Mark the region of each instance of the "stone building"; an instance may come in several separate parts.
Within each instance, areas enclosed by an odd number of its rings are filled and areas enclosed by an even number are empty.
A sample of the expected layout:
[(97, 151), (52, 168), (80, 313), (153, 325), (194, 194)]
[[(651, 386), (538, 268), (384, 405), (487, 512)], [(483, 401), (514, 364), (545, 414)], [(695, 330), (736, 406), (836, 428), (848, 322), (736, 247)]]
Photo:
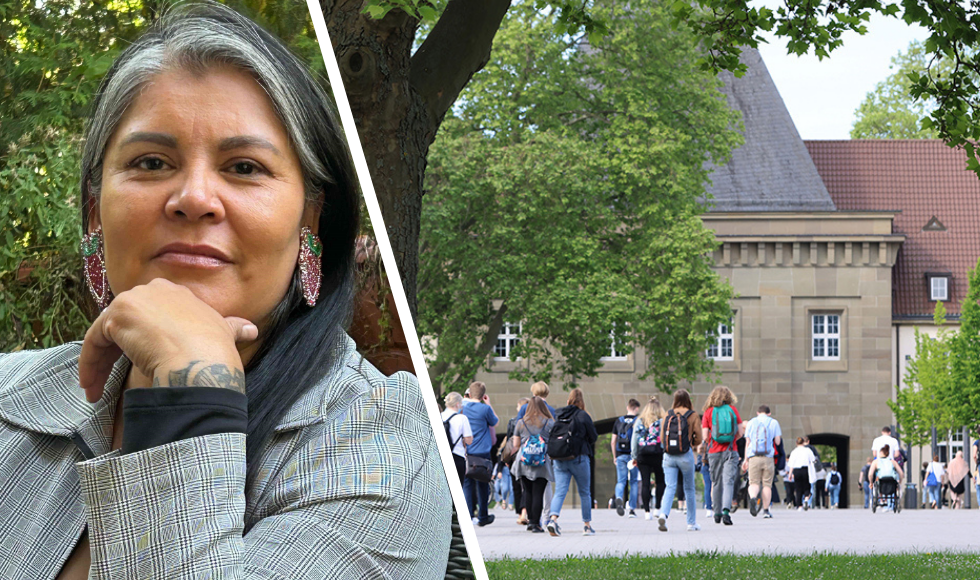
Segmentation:
[[(744, 56), (750, 70), (742, 78), (724, 77), (728, 102), (743, 113), (745, 141), (726, 166), (714, 168), (709, 189), (714, 201), (704, 220), (720, 241), (714, 255), (715, 269), (735, 287), (732, 324), (720, 326), (716, 345), (709, 352), (721, 374), (720, 381), (736, 393), (743, 419), (750, 420), (759, 404), (767, 404), (781, 424), (789, 453), (797, 436), (809, 435), (812, 443), (835, 447), (843, 482), (842, 507), (863, 503), (856, 479), (882, 426), (895, 423), (889, 406), (910, 345), (911, 326), (932, 320), (928, 293), (935, 277), (945, 277), (948, 301), (964, 295), (966, 272), (980, 254), (980, 193), (975, 175), (963, 171), (962, 153), (946, 149), (939, 142), (802, 142), (758, 52), (748, 50)], [(652, 383), (640, 380), (646, 361), (642, 348), (625, 356), (611, 348), (598, 377), (581, 379), (588, 409), (601, 433), (608, 433), (630, 397), (642, 402), (658, 392)], [(501, 421), (500, 435), (529, 385), (508, 380), (506, 373), (524, 362), (506, 360), (509, 345), (519, 338), (519, 324), (505, 326), (489, 369), (476, 377), (486, 383)], [(602, 507), (614, 493), (615, 473), (608, 443), (599, 447), (594, 495)], [(705, 381), (687, 385), (699, 408), (714, 385)], [(567, 395), (555, 386), (548, 401), (556, 407), (563, 405)], [(953, 320), (958, 312), (951, 301), (949, 307)], [(669, 395), (660, 398), (669, 407)]]

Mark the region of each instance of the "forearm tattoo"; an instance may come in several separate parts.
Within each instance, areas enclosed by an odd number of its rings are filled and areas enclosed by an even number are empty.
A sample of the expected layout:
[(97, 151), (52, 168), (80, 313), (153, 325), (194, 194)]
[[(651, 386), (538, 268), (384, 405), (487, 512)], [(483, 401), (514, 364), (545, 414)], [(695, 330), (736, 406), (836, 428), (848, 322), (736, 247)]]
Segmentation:
[(210, 387), (231, 389), (245, 395), (245, 376), (242, 370), (223, 364), (214, 364), (206, 366), (195, 371), (193, 368), (204, 361), (192, 361), (185, 368), (167, 372), (167, 384), (162, 384), (159, 375), (153, 378), (153, 387), (167, 386), (172, 387)]

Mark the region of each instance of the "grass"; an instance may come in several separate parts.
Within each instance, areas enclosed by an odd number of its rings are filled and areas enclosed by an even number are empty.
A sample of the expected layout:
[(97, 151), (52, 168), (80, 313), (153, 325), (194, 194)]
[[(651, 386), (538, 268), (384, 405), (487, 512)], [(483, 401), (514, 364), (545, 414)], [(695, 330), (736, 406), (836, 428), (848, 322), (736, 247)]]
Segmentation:
[(980, 568), (980, 554), (933, 553), (861, 556), (824, 553), (805, 556), (741, 556), (729, 554), (696, 552), (691, 554), (656, 557), (633, 556), (606, 558), (599, 557), (569, 558), (558, 560), (518, 560), (508, 559), (486, 562), (490, 580), (528, 579), (541, 580), (604, 580), (650, 578), (669, 578), (673, 580), (725, 580), (740, 579), (763, 580), (880, 580), (891, 580), (941, 578), (945, 580), (976, 579)]

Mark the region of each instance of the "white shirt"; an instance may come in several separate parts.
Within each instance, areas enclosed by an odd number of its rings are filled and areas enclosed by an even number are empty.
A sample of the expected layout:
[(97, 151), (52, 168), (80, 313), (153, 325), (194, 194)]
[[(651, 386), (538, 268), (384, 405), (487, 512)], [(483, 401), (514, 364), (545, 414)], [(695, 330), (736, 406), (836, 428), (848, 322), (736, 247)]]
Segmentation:
[(889, 447), (890, 453), (890, 457), (894, 457), (897, 456), (899, 449), (899, 444), (897, 440), (889, 435), (882, 435), (874, 439), (871, 450), (872, 450), (873, 457), (878, 458), (880, 454), (879, 452), (882, 447), (887, 444)]
[(816, 459), (814, 455), (810, 449), (804, 446), (798, 446), (790, 454), (787, 459), (787, 466), (789, 469), (808, 468), (808, 475), (811, 482), (816, 481), (814, 463)]
[(460, 412), (450, 409), (446, 409), (441, 416), (443, 423), (455, 414), (458, 414), (449, 421), (450, 431), (450, 444), (456, 443), (452, 449), (453, 453), (462, 457), (466, 456), (465, 446), (463, 440), (466, 437), (472, 437), (472, 432), (469, 419)]
[(940, 485), (942, 482), (942, 478), (945, 473), (944, 467), (942, 463), (933, 461), (929, 465), (926, 471), (926, 478), (930, 472), (934, 473), (937, 481)]

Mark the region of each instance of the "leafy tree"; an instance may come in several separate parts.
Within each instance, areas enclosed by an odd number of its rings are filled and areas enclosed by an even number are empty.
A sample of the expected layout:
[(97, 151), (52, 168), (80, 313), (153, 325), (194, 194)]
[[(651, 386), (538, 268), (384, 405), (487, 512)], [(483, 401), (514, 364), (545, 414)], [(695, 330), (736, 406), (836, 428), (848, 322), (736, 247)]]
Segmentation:
[(980, 410), (980, 302), (980, 262), (976, 268), (970, 271), (968, 290), (961, 307), (960, 328), (952, 346), (953, 353), (952, 368), (953, 385), (945, 399), (955, 419), (955, 426), (965, 425), (975, 430), (979, 424)]
[(461, 389), (487, 361), (503, 323), (523, 321), (522, 339), (511, 355), (530, 361), (529, 367), (513, 372), (512, 378), (546, 380), (558, 374), (569, 385), (584, 376), (594, 376), (615, 342), (622, 353), (642, 344), (648, 357), (646, 374), (665, 390), (710, 371), (711, 363), (704, 358), (709, 333), (730, 317), (731, 288), (716, 275), (707, 256), (718, 244), (701, 220), (707, 160), (722, 164), (741, 137), (734, 129), (738, 119), (718, 93), (720, 81), (692, 65), (698, 56), (691, 33), (670, 29), (667, 9), (653, 3), (627, 10), (611, 0), (594, 3), (593, 14), (611, 26), (611, 35), (591, 42), (561, 33), (557, 16), (527, 4), (512, 7), (497, 35), (493, 59), (468, 85), (431, 150), (421, 234), (422, 259), (419, 277), (420, 334), (439, 338), (429, 354), (436, 358), (429, 371), (438, 388)]
[(935, 338), (914, 328), (915, 356), (906, 366), (905, 388), (898, 387), (895, 401), (888, 402), (896, 417), (906, 441), (911, 445), (918, 446), (928, 444), (933, 426), (944, 432), (957, 424), (949, 402), (950, 395), (955, 391), (952, 372), (953, 356), (951, 349), (957, 337), (945, 328), (946, 312), (942, 302), (937, 302), (933, 320), (940, 329)]
[(885, 0), (784, 0), (776, 10), (745, 0), (694, 0), (692, 4), (683, 0), (673, 3), (675, 21), (692, 27), (703, 40), (707, 53), (702, 65), (742, 72), (746, 69), (739, 61), (740, 46), (757, 47), (763, 31), (773, 31), (777, 36), (787, 38), (789, 53), (802, 54), (812, 49), (819, 58), (827, 57), (831, 51), (843, 44), (842, 35), (846, 31), (867, 32), (866, 24), (872, 13), (900, 17), (907, 23), (920, 25), (931, 33), (924, 45), (924, 52), (931, 66), (947, 60), (951, 67), (945, 75), (910, 72), (910, 98), (935, 102), (935, 107), (923, 125), (923, 129), (932, 129), (951, 146), (962, 146), (969, 154), (968, 168), (980, 174), (980, 166), (974, 145), (980, 138), (980, 59), (974, 48), (980, 43), (980, 3), (930, 0), (904, 0), (893, 2)]
[(891, 68), (894, 72), (883, 81), (878, 83), (856, 110), (856, 119), (850, 134), (851, 139), (934, 139), (938, 137), (936, 129), (922, 127), (920, 123), (935, 106), (935, 102), (931, 100), (913, 99), (910, 95), (912, 84), (909, 75), (932, 74), (936, 76), (947, 76), (952, 64), (945, 58), (931, 68), (923, 42), (913, 41), (905, 52), (901, 52), (892, 59)]

